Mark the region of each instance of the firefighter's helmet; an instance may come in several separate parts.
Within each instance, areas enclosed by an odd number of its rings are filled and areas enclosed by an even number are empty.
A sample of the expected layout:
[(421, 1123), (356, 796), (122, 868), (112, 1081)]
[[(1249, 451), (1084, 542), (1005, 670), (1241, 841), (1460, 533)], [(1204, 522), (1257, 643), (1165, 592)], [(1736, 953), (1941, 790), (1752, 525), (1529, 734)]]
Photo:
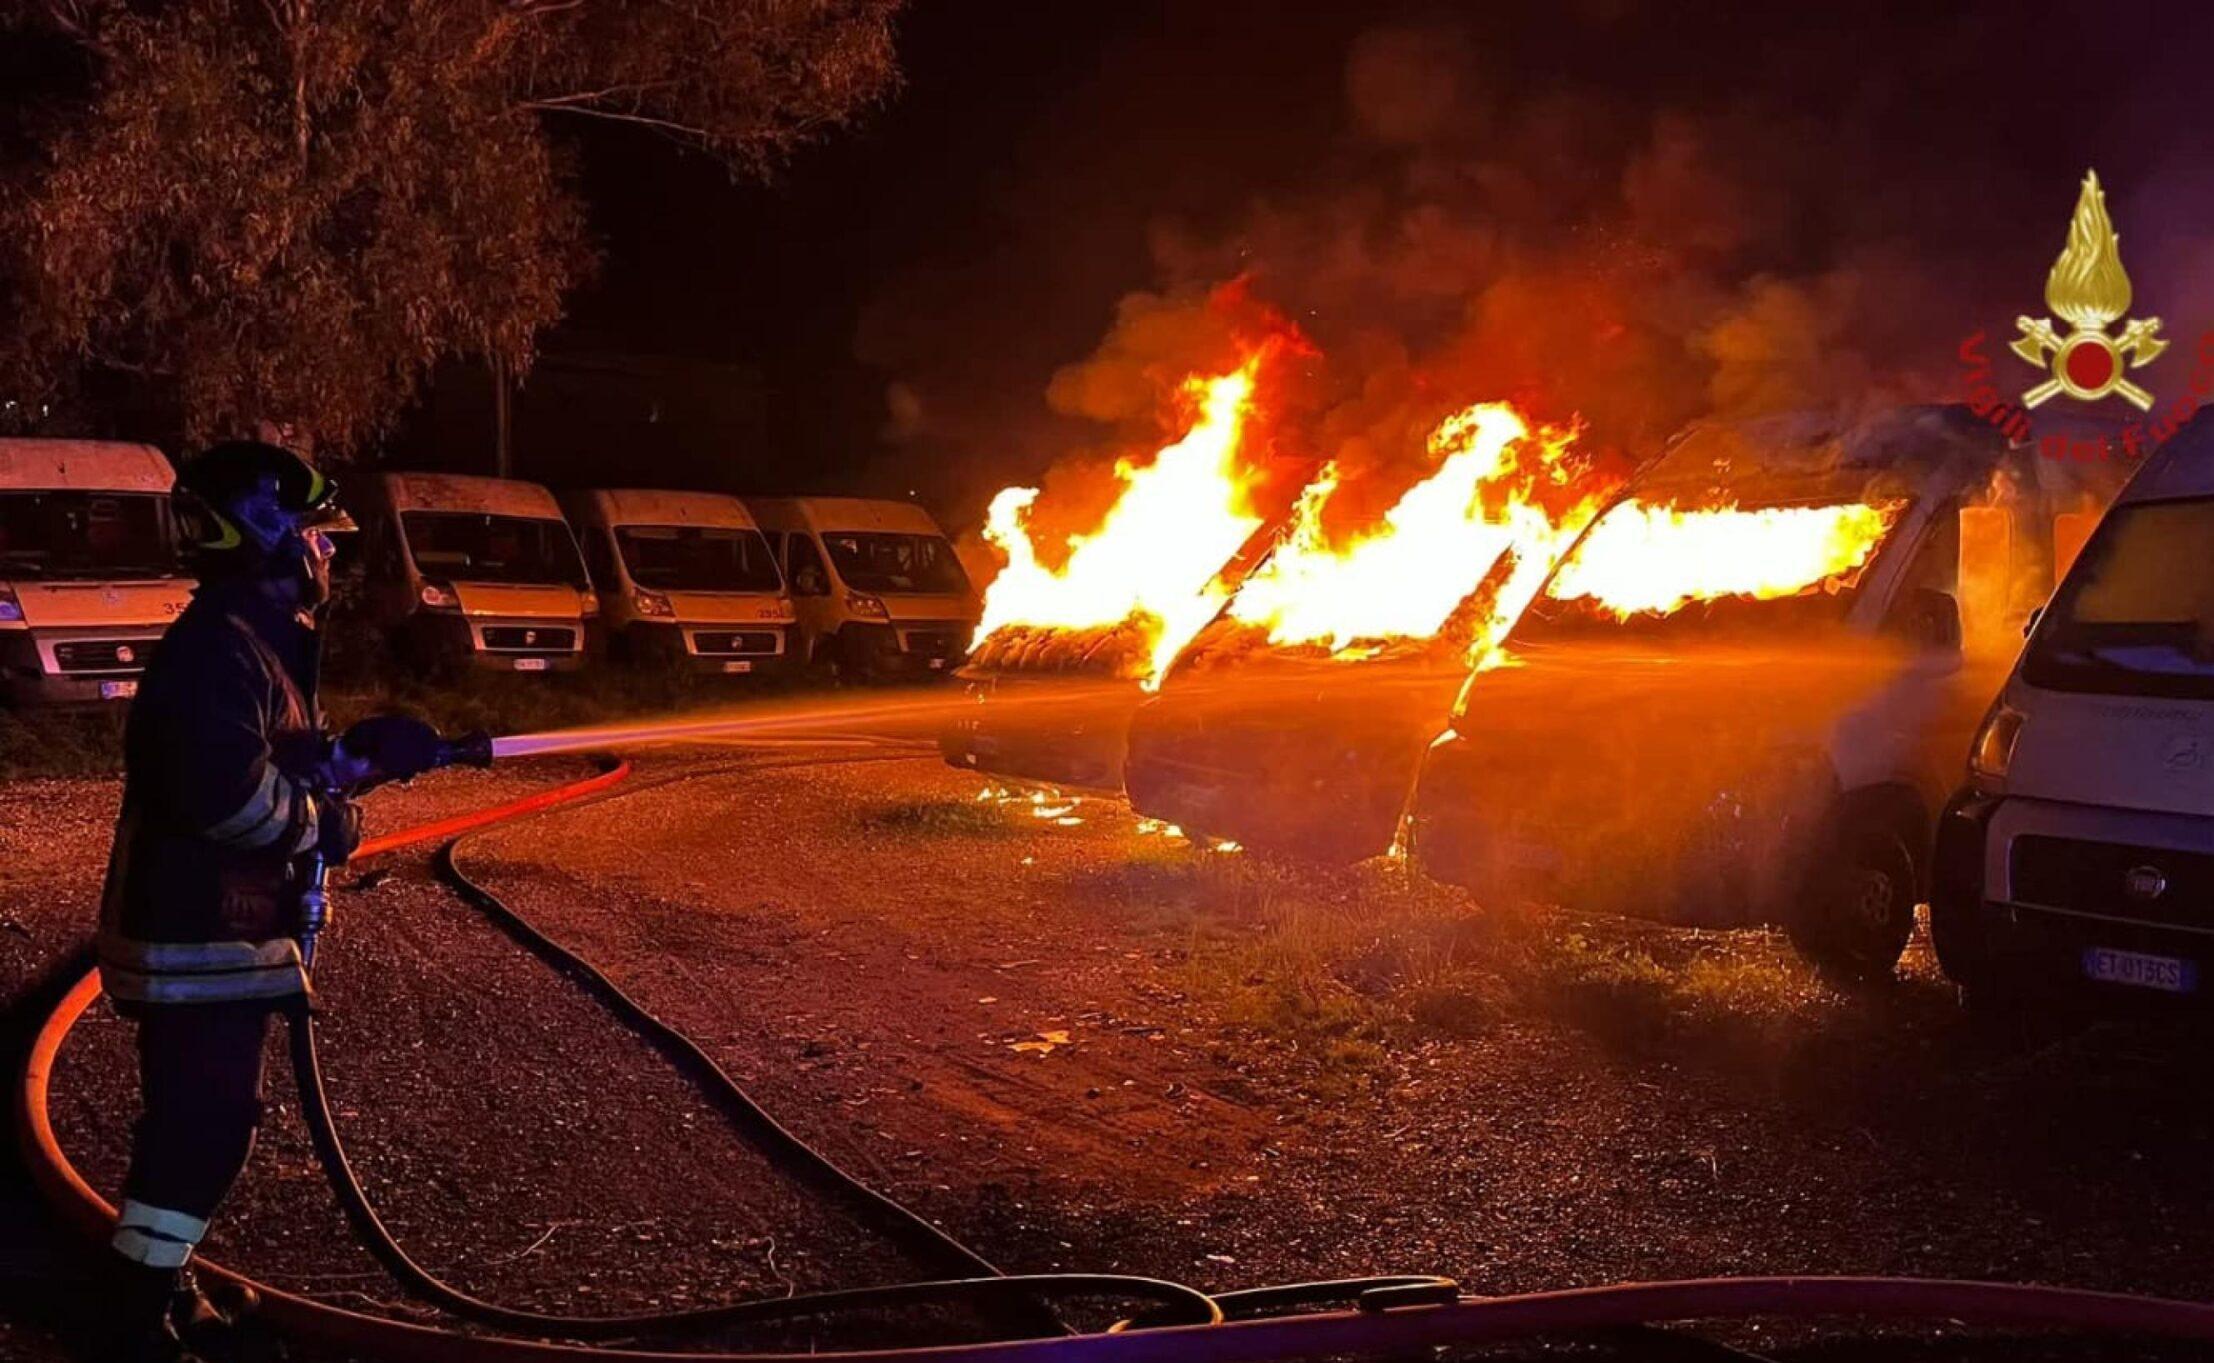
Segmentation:
[(249, 563), (297, 559), (308, 549), (309, 532), (329, 533), (356, 528), (336, 502), (336, 485), (296, 453), (276, 445), (253, 441), (230, 441), (213, 446), (185, 465), (179, 477), (180, 509), (192, 546), (208, 561)]

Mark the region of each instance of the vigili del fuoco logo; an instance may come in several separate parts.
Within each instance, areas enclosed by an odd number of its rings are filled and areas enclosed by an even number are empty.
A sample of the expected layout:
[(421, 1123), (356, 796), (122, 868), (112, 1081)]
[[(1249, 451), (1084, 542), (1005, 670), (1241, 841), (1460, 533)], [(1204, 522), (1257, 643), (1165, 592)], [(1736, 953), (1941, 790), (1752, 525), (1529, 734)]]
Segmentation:
[[(2044, 298), (2052, 317), (2019, 315), (2010, 351), (2046, 377), (2009, 396), (1984, 351), (1987, 334), (1979, 329), (1960, 346), (1966, 403), (1973, 412), (2017, 441), (2036, 440), (2044, 457), (2075, 460), (2140, 459), (2180, 427), (2214, 391), (2214, 331), (2201, 336), (2188, 392), (2163, 405), (2151, 388), (2130, 376), (2159, 359), (2169, 347), (2159, 317), (2126, 317), (2134, 295), (2095, 169), (2083, 180), (2065, 244), (2047, 276)], [(2125, 422), (2112, 437), (2038, 432), (2029, 413), (2060, 396), (2089, 405), (2117, 397), (2149, 417)]]

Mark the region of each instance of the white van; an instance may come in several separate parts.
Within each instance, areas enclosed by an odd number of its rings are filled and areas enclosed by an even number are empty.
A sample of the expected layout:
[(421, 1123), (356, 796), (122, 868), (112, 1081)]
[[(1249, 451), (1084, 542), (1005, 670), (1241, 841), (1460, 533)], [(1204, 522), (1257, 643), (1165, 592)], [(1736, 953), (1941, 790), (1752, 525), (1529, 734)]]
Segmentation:
[(370, 615), (389, 630), (402, 660), (433, 670), (462, 665), (505, 671), (570, 671), (582, 666), (586, 657), (586, 623), (599, 609), (572, 534), (551, 492), (535, 483), (451, 474), (394, 472), (381, 475), (373, 487), (364, 541)]
[(981, 603), (943, 532), (922, 507), (909, 502), (832, 497), (748, 498), (747, 503), (778, 556), (797, 609), (802, 655), (810, 664), (849, 679), (898, 679), (950, 673), (963, 659), (981, 612)]
[(2026, 647), (1970, 747), (1967, 785), (1948, 806), (1939, 829), (1932, 902), (1932, 937), (1943, 968), (1975, 1001), (2007, 1002), (2057, 987), (2081, 987), (2096, 996), (2204, 995), (2214, 957), (2214, 413), (2203, 411), (2151, 454), (2101, 522), (2030, 634)]
[(796, 614), (779, 566), (748, 509), (735, 497), (716, 493), (625, 489), (587, 491), (565, 499), (599, 602), (611, 649), (618, 658), (643, 664), (729, 674), (777, 673), (786, 670), (798, 657)]
[(158, 450), (141, 444), (45, 439), (0, 439), (0, 700), (13, 704), (115, 700), (132, 696), (152, 648), (189, 600), (191, 583), (181, 569), (170, 505), (173, 471)]
[[(1608, 523), (1604, 513), (1586, 532), (1506, 639), (1504, 657), (1469, 677), (1448, 731), (1427, 751), (1408, 825), (1417, 862), (1434, 877), (1497, 896), (1521, 895), (1705, 926), (1782, 924), (1808, 958), (1849, 975), (1889, 971), (1908, 941), (1922, 897), (1936, 812), (1957, 778), (1959, 755), (2009, 664), (2022, 620), (2050, 591), (2056, 565), (2112, 475), (2095, 466), (2045, 460), (1957, 408), (1905, 408), (1851, 423), (1813, 414), (1692, 428), (1634, 480), (1623, 495), (1652, 508), (1765, 510), (1868, 502), (1891, 517), (1872, 554), (1847, 576), (1779, 596), (1728, 596), (1660, 613), (1618, 614), (1562, 586)], [(1617, 561), (1628, 580), (1703, 559), (1652, 564)]]

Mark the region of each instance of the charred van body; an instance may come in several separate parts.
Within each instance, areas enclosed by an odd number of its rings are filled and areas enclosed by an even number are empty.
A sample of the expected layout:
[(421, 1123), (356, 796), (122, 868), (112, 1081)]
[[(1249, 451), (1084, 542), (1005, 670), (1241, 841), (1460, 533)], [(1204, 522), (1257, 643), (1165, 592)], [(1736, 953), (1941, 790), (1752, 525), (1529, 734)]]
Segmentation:
[[(1642, 473), (1570, 551), (1492, 665), (1470, 676), (1448, 729), (1425, 754), (1409, 822), (1415, 858), (1428, 873), (1493, 897), (1536, 897), (1708, 925), (1782, 923), (1811, 958), (1848, 972), (1888, 970), (1904, 947), (1926, 884), (1932, 825), (1980, 715), (2011, 658), (2021, 632), (2118, 478), (2116, 470), (2046, 461), (1957, 408), (1904, 408), (1856, 422), (1809, 415), (1692, 428)], [(1863, 563), (1802, 591), (1733, 591), (1660, 609), (1614, 609), (1571, 588), (1607, 539), (1609, 516), (1718, 512), (1744, 516), (1846, 506), (1881, 515), (1882, 534)], [(1685, 569), (1660, 559), (1674, 543), (1661, 534), (1612, 567), (1631, 583)]]

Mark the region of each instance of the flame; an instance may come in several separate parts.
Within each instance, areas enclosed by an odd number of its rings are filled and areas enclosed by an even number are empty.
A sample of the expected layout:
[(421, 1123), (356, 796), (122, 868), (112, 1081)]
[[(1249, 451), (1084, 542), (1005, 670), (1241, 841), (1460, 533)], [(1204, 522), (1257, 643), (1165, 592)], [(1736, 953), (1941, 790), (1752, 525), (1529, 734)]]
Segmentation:
[(1694, 510), (1631, 500), (1609, 509), (1561, 568), (1547, 592), (1558, 600), (1589, 600), (1622, 619), (1638, 613), (1669, 614), (1692, 602), (1732, 596), (1773, 599), (1816, 589), (1838, 591), (1867, 562), (1890, 528), (1897, 509), (1862, 503), (1744, 510), (1732, 505)]
[(1086, 822), (1085, 817), (1075, 812), (1085, 803), (1083, 799), (1054, 789), (1021, 789), (997, 783), (987, 783), (975, 796), (977, 802), (1005, 806), (1026, 807), (1031, 817), (1063, 827), (1080, 826)]
[(2098, 329), (2127, 312), (2132, 298), (2130, 282), (2120, 260), (2118, 236), (2111, 225), (2095, 170), (2086, 174), (2064, 248), (2049, 272), (2045, 295), (2048, 306), (2057, 315), (2079, 328)]
[(1251, 476), (1240, 459), (1263, 352), (1257, 352), (1236, 372), (1186, 381), (1184, 392), (1196, 415), (1188, 431), (1142, 466), (1123, 460), (1115, 469), (1123, 489), (1102, 523), (1090, 534), (1073, 537), (1065, 563), (1057, 570), (1042, 565), (1027, 526), (1027, 513), (1039, 494), (1037, 488), (1005, 488), (990, 504), (984, 536), (1007, 556), (1007, 564), (988, 586), (972, 649), (998, 631), (1015, 625), (1086, 629), (1133, 625), (1148, 642), (1142, 681), (1151, 688), (1174, 656), (1216, 614), (1229, 593), (1217, 575), (1263, 521), (1243, 505)]
[(1406, 492), (1375, 527), (1344, 545), (1332, 545), (1323, 529), (1323, 512), (1338, 484), (1332, 468), (1305, 491), (1285, 540), (1241, 585), (1228, 610), (1233, 619), (1266, 630), (1271, 645), (1318, 645), (1345, 659), (1366, 656), (1379, 641), (1434, 638), (1443, 630), (1505, 556), (1514, 556), (1508, 577), (1475, 630), (1470, 652), (1480, 657), (1527, 606), (1560, 554), (1597, 511), (1597, 495), (1589, 494), (1556, 515), (1538, 494), (1567, 487), (1582, 470), (1572, 454), (1573, 431), (1550, 429), (1533, 435), (1524, 419), (1505, 403), (1481, 403), (1454, 414), (1437, 426), (1428, 443), (1438, 470)]

